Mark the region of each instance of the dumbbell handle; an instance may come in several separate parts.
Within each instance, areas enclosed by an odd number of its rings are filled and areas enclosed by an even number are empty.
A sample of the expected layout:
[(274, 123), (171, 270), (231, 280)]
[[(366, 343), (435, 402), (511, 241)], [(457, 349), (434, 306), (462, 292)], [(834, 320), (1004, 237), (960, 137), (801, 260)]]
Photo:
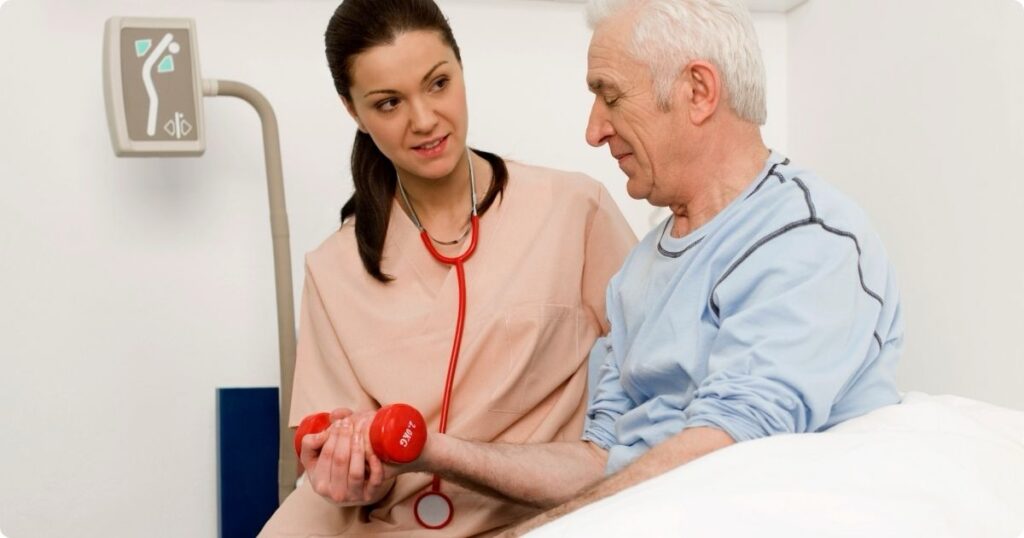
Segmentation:
[[(383, 462), (402, 464), (412, 462), (418, 458), (425, 444), (427, 436), (426, 424), (421, 414), (414, 408), (406, 404), (399, 403), (382, 407), (375, 415), (369, 429), (369, 436), (373, 451)], [(329, 413), (317, 413), (305, 417), (297, 428), (294, 443), (297, 455), (301, 453), (301, 442), (304, 435), (319, 433), (327, 429), (331, 423)]]

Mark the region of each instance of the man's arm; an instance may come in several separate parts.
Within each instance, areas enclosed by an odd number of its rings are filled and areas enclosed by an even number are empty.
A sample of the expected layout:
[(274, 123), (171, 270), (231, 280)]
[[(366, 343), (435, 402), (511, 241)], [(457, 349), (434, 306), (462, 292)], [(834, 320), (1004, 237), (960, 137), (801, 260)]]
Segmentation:
[(716, 450), (734, 444), (734, 440), (723, 431), (708, 427), (697, 427), (685, 430), (653, 448), (621, 471), (596, 484), (571, 500), (537, 516), (519, 525), (512, 531), (513, 535), (521, 534), (565, 515), (581, 507), (592, 503), (666, 472)]
[(608, 452), (590, 442), (581, 441), (527, 444), (483, 443), (462, 440), (442, 434), (433, 434), (420, 458), (403, 471), (419, 471), (435, 473), (469, 488), (489, 494), (502, 496), (523, 504), (545, 509), (567, 502), (603, 476)]

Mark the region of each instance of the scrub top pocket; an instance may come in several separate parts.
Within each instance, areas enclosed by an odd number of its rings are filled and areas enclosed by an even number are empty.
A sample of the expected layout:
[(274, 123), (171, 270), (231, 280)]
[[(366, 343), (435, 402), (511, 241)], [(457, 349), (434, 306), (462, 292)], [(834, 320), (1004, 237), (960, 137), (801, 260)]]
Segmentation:
[(547, 397), (558, 390), (579, 368), (586, 355), (581, 349), (580, 341), (583, 331), (581, 325), (581, 313), (579, 307), (549, 304), (524, 304), (510, 308), (505, 315), (505, 326), (504, 359), (499, 367), (504, 370), (504, 375), (500, 376), (493, 392), (490, 410), (505, 413), (524, 413), (539, 406)]

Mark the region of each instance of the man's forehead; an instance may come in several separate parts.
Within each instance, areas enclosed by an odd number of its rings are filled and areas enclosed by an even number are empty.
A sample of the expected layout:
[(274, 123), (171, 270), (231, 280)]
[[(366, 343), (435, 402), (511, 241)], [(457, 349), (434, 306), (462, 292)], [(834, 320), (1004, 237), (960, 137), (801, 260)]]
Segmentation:
[(593, 34), (588, 52), (587, 81), (588, 86), (592, 91), (611, 90), (618, 89), (623, 78), (635, 70), (635, 61), (627, 51), (627, 45), (624, 39), (619, 39), (607, 32), (603, 32), (604, 28), (600, 27)]

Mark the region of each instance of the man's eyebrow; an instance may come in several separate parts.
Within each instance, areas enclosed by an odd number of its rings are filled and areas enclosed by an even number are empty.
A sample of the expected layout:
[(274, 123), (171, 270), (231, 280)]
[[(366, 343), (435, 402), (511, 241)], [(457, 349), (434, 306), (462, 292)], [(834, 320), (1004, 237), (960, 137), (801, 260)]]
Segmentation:
[(596, 78), (596, 79), (588, 81), (588, 87), (591, 92), (595, 93), (599, 93), (604, 90), (610, 90), (614, 91), (616, 89), (616, 85), (614, 83), (606, 81), (600, 78)]
[[(433, 66), (421, 80), (422, 83), (426, 83), (437, 69), (448, 62), (447, 60), (442, 60)], [(399, 92), (389, 89), (371, 90), (365, 94), (364, 98), (374, 94), (397, 95)]]

